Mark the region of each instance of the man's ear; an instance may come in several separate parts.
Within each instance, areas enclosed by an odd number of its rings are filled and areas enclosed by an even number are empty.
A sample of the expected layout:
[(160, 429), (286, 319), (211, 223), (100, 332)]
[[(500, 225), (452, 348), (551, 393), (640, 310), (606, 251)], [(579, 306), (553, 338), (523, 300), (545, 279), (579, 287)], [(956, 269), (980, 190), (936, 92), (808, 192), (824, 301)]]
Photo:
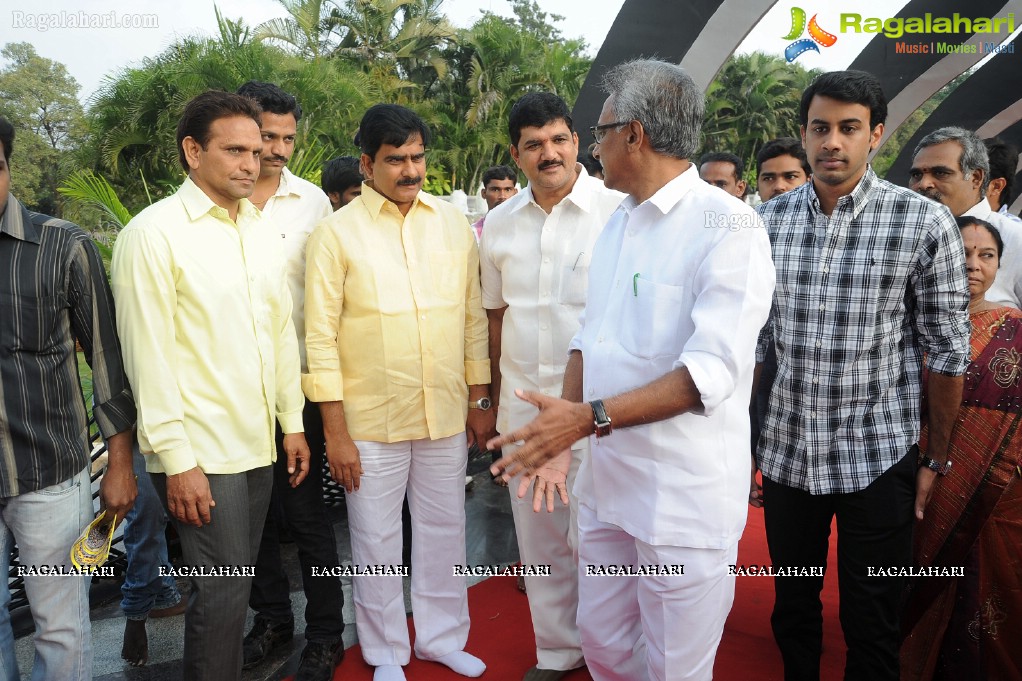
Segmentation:
[(363, 152), (360, 157), (360, 169), (362, 174), (365, 179), (369, 180), (373, 180), (373, 159)]
[(995, 179), (991, 179), (988, 185), (987, 196), (995, 198), (997, 201), (998, 205), (1001, 203), (1000, 198), (1003, 191), (1006, 185), (1006, 178), (997, 178)]
[(190, 168), (195, 168), (199, 166), (200, 153), (202, 149), (201, 145), (192, 136), (187, 136), (182, 141), (182, 148), (184, 152), (185, 158)]

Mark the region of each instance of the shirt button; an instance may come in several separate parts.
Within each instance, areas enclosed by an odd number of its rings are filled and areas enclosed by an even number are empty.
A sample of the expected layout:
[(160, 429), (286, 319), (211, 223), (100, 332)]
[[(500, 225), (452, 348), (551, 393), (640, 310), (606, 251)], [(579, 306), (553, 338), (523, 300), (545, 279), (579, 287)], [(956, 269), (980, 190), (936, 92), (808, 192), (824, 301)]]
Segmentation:
[(549, 257), (545, 257), (543, 262), (546, 263), (550, 263), (550, 259)]
[(824, 267), (823, 269), (822, 267), (822, 272), (825, 273), (829, 273), (829, 267)]
[(545, 331), (548, 329), (548, 325), (544, 324), (540, 326), (541, 330)]
[(597, 340), (598, 343), (602, 343), (604, 339), (601, 335)]
[(543, 293), (544, 298), (545, 297), (549, 297), (551, 292), (547, 291)]
[(424, 314), (423, 313), (420, 317), (421, 320), (425, 320), (426, 319), (426, 315)]
[(589, 393), (591, 396), (594, 395), (595, 391), (594, 389), (590, 389), (589, 392)]
[(817, 341), (816, 343), (816, 347), (818, 348), (822, 347), (822, 343), (821, 341)]
[(816, 413), (815, 411), (812, 411), (808, 413), (811, 418), (815, 418), (816, 417)]
[(813, 384), (817, 384), (819, 383), (818, 378), (813, 378), (812, 381)]
[(826, 310), (826, 306), (823, 304), (822, 303), (819, 307), (819, 308), (821, 311), (825, 311)]

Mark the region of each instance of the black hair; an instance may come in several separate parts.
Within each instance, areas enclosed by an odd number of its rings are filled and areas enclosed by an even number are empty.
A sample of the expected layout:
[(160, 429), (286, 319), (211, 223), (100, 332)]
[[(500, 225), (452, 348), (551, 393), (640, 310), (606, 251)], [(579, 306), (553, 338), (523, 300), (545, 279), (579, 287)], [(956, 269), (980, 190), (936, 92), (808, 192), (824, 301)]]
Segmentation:
[(711, 152), (705, 154), (700, 157), (698, 165), (701, 167), (704, 163), (720, 162), (729, 163), (734, 166), (735, 179), (739, 181), (743, 179), (744, 168), (744, 164), (741, 158), (732, 153), (726, 152)]
[(577, 159), (579, 163), (581, 163), (586, 170), (587, 174), (591, 176), (598, 172), (603, 173), (603, 167), (600, 161), (594, 157), (591, 151), (587, 150), (583, 152), (580, 152)]
[(0, 117), (0, 143), (2, 143), (5, 162), (9, 164), (9, 160), (12, 154), (15, 131), (11, 123), (6, 118)]
[(294, 96), (289, 94), (274, 84), (251, 80), (238, 87), (237, 94), (256, 100), (263, 111), (279, 115), (293, 114), (296, 122), (300, 121), (302, 114), (302, 109)]
[(567, 126), (570, 132), (574, 132), (573, 123), (568, 107), (564, 100), (557, 95), (547, 92), (532, 92), (523, 96), (513, 105), (509, 117), (508, 128), (511, 144), (517, 147), (523, 127), (535, 127), (540, 128), (554, 121), (563, 120)]
[(976, 225), (985, 228), (991, 235), (996, 243), (999, 265), (1002, 257), (1004, 245), (1002, 237), (999, 230), (992, 224), (986, 220), (966, 215), (954, 218), (960, 230), (964, 230), (967, 226)]
[(403, 106), (392, 104), (377, 104), (368, 109), (361, 120), (354, 142), (364, 154), (375, 160), (375, 156), (383, 144), (399, 147), (405, 145), (416, 132), (421, 136), (423, 146), (428, 147), (430, 140), (430, 130), (419, 114)]
[(817, 77), (803, 93), (800, 105), (800, 125), (808, 126), (808, 112), (812, 99), (816, 96), (823, 96), (843, 102), (866, 106), (870, 112), (870, 131), (886, 121), (887, 113), (887, 100), (877, 78), (868, 72), (851, 70), (824, 73)]
[(1018, 164), (1019, 153), (1016, 147), (996, 137), (984, 141), (987, 151), (990, 166), (989, 179), (1005, 178), (1005, 188), (1000, 192), (998, 209), (1002, 206), (1010, 204), (1013, 187)]
[(511, 180), (517, 182), (518, 179), (516, 171), (507, 165), (498, 165), (487, 168), (482, 175), (482, 182), (484, 189), (491, 181), (498, 180)]
[(343, 194), (349, 187), (360, 185), (363, 179), (360, 170), (358, 158), (350, 156), (342, 156), (330, 160), (325, 163), (321, 176), (321, 185), (324, 192)]
[(808, 162), (806, 154), (800, 140), (792, 137), (783, 137), (768, 141), (759, 151), (756, 157), (757, 177), (761, 171), (761, 167), (764, 162), (783, 155), (789, 155), (799, 160), (802, 168), (807, 177), (812, 174), (811, 168)]
[(261, 109), (253, 99), (233, 93), (215, 90), (210, 90), (198, 95), (187, 103), (178, 124), (177, 131), (177, 144), (180, 161), (186, 172), (190, 170), (183, 147), (183, 140), (187, 137), (191, 137), (205, 150), (208, 146), (211, 124), (217, 120), (236, 116), (252, 118), (258, 125), (261, 125)]

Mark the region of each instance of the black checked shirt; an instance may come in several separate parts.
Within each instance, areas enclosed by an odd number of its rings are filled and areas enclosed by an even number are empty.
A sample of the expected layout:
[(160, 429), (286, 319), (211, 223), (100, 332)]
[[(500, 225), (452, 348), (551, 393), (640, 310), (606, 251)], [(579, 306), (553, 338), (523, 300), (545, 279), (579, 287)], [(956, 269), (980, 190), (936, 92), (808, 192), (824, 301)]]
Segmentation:
[(929, 370), (948, 375), (964, 374), (969, 358), (968, 289), (961, 235), (946, 207), (882, 180), (869, 168), (854, 190), (840, 199), (829, 218), (822, 211), (811, 182), (758, 207), (770, 235), (777, 279), (770, 320), (761, 335), (756, 360), (762, 361), (769, 343), (774, 341), (779, 365), (756, 458), (764, 476), (779, 483), (815, 494), (846, 493), (863, 489), (904, 456), (918, 437), (920, 425), (921, 371), (924, 352)]
[(93, 372), (94, 410), (102, 434), (107, 437), (129, 429), (135, 421), (135, 405), (123, 367), (114, 318), (113, 302), (100, 254), (87, 234), (70, 222), (27, 211), (11, 194), (0, 220), (0, 497), (10, 497), (48, 487), (71, 478), (89, 464), (90, 447), (86, 408), (78, 374), (75, 339), (80, 341)]

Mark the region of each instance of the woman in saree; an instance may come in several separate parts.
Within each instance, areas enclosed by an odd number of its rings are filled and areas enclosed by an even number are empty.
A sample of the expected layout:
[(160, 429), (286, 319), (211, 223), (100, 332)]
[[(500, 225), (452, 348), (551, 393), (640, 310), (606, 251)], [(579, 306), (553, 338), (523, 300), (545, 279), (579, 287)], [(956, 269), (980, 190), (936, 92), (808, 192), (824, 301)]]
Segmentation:
[[(971, 361), (965, 376), (961, 410), (951, 436), (950, 457), (953, 465), (937, 480), (923, 519), (915, 529), (915, 569), (930, 576), (914, 577), (903, 618), (902, 681), (953, 680), (957, 681), (1022, 679), (1022, 492), (1020, 481), (1022, 382), (1022, 311), (988, 302), (984, 295), (994, 281), (1004, 244), (995, 227), (978, 218), (958, 218), (965, 247), (970, 296)], [(919, 447), (924, 457), (928, 430), (924, 424)]]

